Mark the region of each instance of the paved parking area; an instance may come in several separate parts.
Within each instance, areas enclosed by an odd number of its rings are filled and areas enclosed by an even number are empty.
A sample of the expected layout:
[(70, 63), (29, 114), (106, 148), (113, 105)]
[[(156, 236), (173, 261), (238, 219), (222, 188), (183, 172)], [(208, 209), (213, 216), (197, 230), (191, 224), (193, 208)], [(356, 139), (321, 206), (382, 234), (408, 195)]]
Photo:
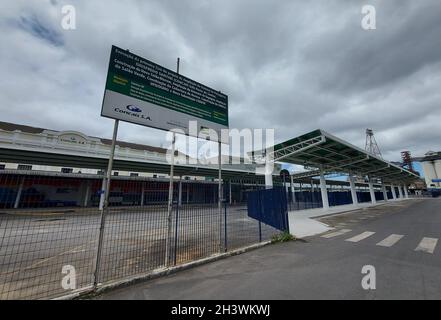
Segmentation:
[[(438, 240), (441, 236), (441, 199), (425, 199), (398, 202), (336, 216), (321, 218), (322, 222), (328, 223), (337, 229), (323, 234), (305, 238), (305, 240), (267, 246), (257, 250), (181, 272), (162, 278), (119, 289), (102, 295), (97, 299), (294, 299), (441, 299), (441, 250), (437, 244)], [(374, 266), (376, 271), (376, 290), (366, 290), (362, 288), (361, 283), (364, 276), (361, 269), (367, 265)]]

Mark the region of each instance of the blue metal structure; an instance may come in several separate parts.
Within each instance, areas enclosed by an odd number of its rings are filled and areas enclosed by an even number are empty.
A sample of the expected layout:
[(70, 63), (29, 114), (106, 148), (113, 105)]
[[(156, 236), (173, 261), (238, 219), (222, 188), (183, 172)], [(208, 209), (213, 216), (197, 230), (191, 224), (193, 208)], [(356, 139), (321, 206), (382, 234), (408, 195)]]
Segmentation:
[(287, 196), (286, 192), (283, 188), (277, 187), (275, 188), (255, 191), (248, 194), (248, 200), (247, 204), (248, 208), (248, 216), (261, 222), (271, 226), (281, 231), (289, 231), (288, 217)]

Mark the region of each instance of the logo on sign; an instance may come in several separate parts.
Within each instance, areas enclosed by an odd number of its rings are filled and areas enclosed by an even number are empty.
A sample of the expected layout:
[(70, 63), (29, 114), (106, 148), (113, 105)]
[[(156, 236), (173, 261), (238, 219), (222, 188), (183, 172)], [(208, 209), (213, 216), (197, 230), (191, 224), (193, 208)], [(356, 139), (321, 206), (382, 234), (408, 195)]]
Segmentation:
[(128, 105), (126, 108), (130, 111), (139, 113), (142, 112), (142, 108), (141, 110), (139, 107), (132, 105)]
[(134, 105), (128, 105), (127, 104), (126, 109), (121, 109), (117, 107), (114, 110), (115, 112), (127, 115), (131, 117), (137, 118), (139, 119), (152, 121), (151, 117), (147, 115), (143, 114), (143, 110), (140, 108)]

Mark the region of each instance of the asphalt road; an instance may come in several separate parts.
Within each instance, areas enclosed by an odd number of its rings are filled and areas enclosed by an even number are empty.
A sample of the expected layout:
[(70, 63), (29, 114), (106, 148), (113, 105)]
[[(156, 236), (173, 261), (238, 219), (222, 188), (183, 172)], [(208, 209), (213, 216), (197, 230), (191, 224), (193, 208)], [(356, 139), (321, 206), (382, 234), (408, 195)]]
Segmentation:
[[(441, 244), (436, 243), (441, 236), (441, 199), (427, 199), (402, 201), (341, 215), (321, 219), (321, 221), (333, 225), (336, 229), (325, 234), (312, 237), (299, 241), (267, 246), (257, 250), (161, 278), (103, 294), (99, 299), (292, 299), (441, 299)], [(376, 271), (376, 290), (366, 290), (362, 288), (362, 268), (367, 265), (374, 266)]]
[[(76, 269), (77, 288), (88, 287), (93, 283), (93, 279), (100, 223), (100, 217), (96, 209), (66, 210), (48, 209), (28, 211), (18, 215), (11, 212), (5, 212), (0, 215), (0, 299), (31, 299), (55, 297), (70, 293), (60, 286), (64, 275), (62, 271), (63, 266), (70, 265)], [(123, 208), (112, 210), (106, 218), (101, 265), (99, 276), (100, 282), (114, 281), (142, 273), (146, 273), (164, 266), (166, 241), (168, 232), (166, 206), (153, 207)], [(219, 232), (224, 232), (224, 228), (219, 226), (219, 216), (217, 206), (188, 205), (180, 209), (178, 217), (178, 239), (175, 243), (175, 211), (173, 211), (172, 232), (170, 241), (172, 258), (176, 242), (176, 264), (184, 263), (219, 253)], [(247, 217), (246, 207), (229, 207), (227, 213), (227, 245), (229, 250), (259, 242), (258, 222)], [(267, 226), (263, 226), (263, 239), (269, 239), (275, 230)]]

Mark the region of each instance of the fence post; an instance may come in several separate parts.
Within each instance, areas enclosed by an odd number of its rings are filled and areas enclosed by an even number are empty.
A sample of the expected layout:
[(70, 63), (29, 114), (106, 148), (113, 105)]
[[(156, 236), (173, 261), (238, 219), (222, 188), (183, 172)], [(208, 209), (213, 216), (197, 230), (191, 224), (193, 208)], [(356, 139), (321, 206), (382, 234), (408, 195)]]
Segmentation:
[(286, 230), (289, 234), (290, 233), (289, 222), (289, 211), (291, 210), (288, 210), (288, 206), (284, 212), (284, 217), (286, 228)]
[(230, 179), (229, 184), (229, 203), (231, 206), (233, 202), (232, 201), (232, 183)]
[(264, 191), (260, 191), (260, 189), (257, 194), (258, 202), (260, 208), (259, 213), (260, 216), (259, 217), (258, 225), (259, 229), (259, 242), (262, 242), (262, 229), (261, 224), (263, 208), (262, 197)]
[(222, 234), (222, 195), (223, 197), (222, 190), (222, 144), (219, 136), (218, 145), (218, 206), (219, 226), (219, 251), (221, 254), (222, 250), (222, 238), (221, 240)]
[(176, 136), (175, 132), (173, 132), (172, 141), (172, 149), (170, 169), (169, 186), (168, 198), (167, 221), (167, 235), (165, 249), (165, 261), (164, 263), (165, 267), (168, 267), (170, 262), (171, 257), (170, 252), (170, 243), (172, 231), (172, 214), (174, 183), (174, 164)]
[(98, 244), (95, 261), (94, 279), (94, 283), (93, 285), (95, 289), (98, 285), (99, 269), (101, 263), (101, 259), (103, 242), (103, 238), (105, 223), (105, 219), (108, 209), (109, 204), (110, 184), (111, 177), (114, 157), (117, 135), (118, 131), (119, 120), (115, 120), (114, 125), (113, 135), (107, 172), (106, 186), (104, 191), (105, 193), (103, 210), (101, 211), (99, 235)]
[(227, 202), (225, 199), (224, 204), (224, 251), (227, 252), (228, 250), (227, 230)]
[(178, 242), (178, 233), (179, 209), (179, 202), (176, 206), (176, 210), (175, 227), (175, 233), (174, 250), (174, 264), (176, 267), (177, 262), (177, 258)]

